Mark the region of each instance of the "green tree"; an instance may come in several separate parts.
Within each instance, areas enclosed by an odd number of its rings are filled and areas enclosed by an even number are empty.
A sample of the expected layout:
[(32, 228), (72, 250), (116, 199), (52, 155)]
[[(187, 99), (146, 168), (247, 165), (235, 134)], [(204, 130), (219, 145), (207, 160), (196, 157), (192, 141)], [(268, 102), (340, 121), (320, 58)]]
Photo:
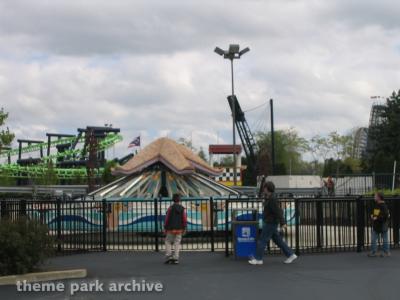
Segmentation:
[(395, 90), (390, 97), (386, 101), (379, 124), (369, 128), (369, 144), (371, 145), (368, 150), (364, 162), (365, 167), (368, 171), (385, 172), (391, 172), (393, 167), (393, 163), (395, 160), (399, 162), (400, 158), (400, 89), (396, 94)]
[(233, 167), (234, 164), (233, 157), (232, 155), (225, 155), (221, 157), (220, 162), (219, 164), (215, 164), (218, 166), (223, 167)]
[(348, 172), (352, 173), (350, 166), (345, 166), (344, 161), (352, 155), (353, 151), (353, 147), (354, 143), (351, 135), (341, 135), (335, 131), (334, 131), (329, 134), (328, 139), (328, 143), (330, 147), (332, 155), (332, 159), (337, 162), (336, 167), (335, 173), (338, 174), (341, 172), (350, 173)]
[[(1, 129), (0, 134), (0, 149), (5, 146), (10, 146), (15, 136), (13, 133), (11, 133), (8, 127)], [(4, 112), (4, 110), (2, 107), (0, 110), (0, 128), (2, 128), (5, 124), (6, 121), (8, 117), (8, 113)]]
[[(307, 140), (299, 136), (298, 132), (293, 128), (275, 131), (275, 170), (274, 175), (298, 174), (302, 172), (303, 163), (302, 154), (304, 153), (309, 149)], [(258, 132), (256, 135), (256, 141), (261, 152), (270, 151), (271, 147), (271, 133)]]
[[(15, 136), (9, 129), (8, 127), (4, 128), (4, 126), (8, 117), (8, 113), (5, 112), (3, 108), (1, 108), (0, 111), (0, 151), (1, 153), (3, 147), (10, 146)], [(12, 178), (8, 172), (0, 170), (0, 185), (5, 186), (12, 186), (16, 184), (16, 182), (15, 178)]]
[(332, 158), (330, 158), (325, 161), (323, 172), (323, 177), (331, 176), (337, 174), (339, 169), (342, 173), (348, 174), (353, 172), (350, 166), (346, 164), (341, 160), (336, 160)]
[[(325, 174), (332, 175), (340, 173), (338, 172), (351, 173), (356, 172), (360, 170), (360, 161), (354, 158), (354, 142), (355, 134), (354, 136), (354, 129), (351, 133), (343, 135), (339, 134), (336, 130), (331, 132), (325, 137), (317, 135), (311, 138), (308, 144), (308, 151), (313, 157), (315, 166), (314, 169), (315, 173), (322, 173), (325, 177)], [(319, 164), (322, 160), (323, 164)]]
[[(330, 148), (328, 140), (328, 138), (319, 135), (315, 135), (310, 140), (309, 139), (307, 152), (309, 152), (313, 158), (313, 173), (316, 174), (322, 174), (325, 162), (329, 156)], [(321, 161), (323, 162), (321, 166)]]
[(0, 186), (15, 186), (16, 184), (16, 178), (12, 176), (11, 172), (3, 170), (0, 170)]
[(335, 131), (334, 131), (329, 134), (328, 139), (328, 143), (329, 145), (334, 159), (339, 160), (343, 160), (347, 157), (349, 157), (352, 155), (353, 143), (354, 145), (353, 140), (351, 135), (341, 135)]
[(114, 176), (112, 173), (111, 169), (115, 167), (117, 164), (117, 162), (113, 160), (109, 161), (107, 161), (104, 167), (104, 171), (102, 175), (102, 182), (103, 184), (107, 184), (116, 180), (118, 176)]

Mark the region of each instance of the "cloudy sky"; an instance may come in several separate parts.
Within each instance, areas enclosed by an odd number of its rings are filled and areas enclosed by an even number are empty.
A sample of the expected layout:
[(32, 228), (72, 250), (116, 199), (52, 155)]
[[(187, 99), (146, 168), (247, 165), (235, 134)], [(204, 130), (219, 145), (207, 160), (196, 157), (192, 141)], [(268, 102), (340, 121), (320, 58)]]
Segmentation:
[[(36, 0), (32, 1), (0, 0), (0, 106), (10, 113), (8, 125), (18, 138), (45, 138), (45, 132), (75, 133), (78, 126), (110, 124), (121, 129), (125, 140), (117, 146), (117, 153), (126, 153), (129, 141), (140, 134), (145, 144), (160, 136), (192, 138), (196, 148), (217, 142), (231, 142), (231, 119), (226, 97), (230, 92), (230, 64), (212, 51), (217, 46), (225, 49), (233, 42), (252, 50), (235, 63), (235, 90), (243, 109), (250, 109), (274, 99), (276, 127), (282, 129), (294, 126), (305, 138), (335, 130), (344, 133), (353, 127), (367, 125), (373, 95), (387, 96), (400, 87), (400, 5), (397, 0), (342, 0), (184, 1), (122, 1), (97, 0), (73, 1)], [(249, 123), (256, 129), (268, 129), (267, 105), (248, 114)]]

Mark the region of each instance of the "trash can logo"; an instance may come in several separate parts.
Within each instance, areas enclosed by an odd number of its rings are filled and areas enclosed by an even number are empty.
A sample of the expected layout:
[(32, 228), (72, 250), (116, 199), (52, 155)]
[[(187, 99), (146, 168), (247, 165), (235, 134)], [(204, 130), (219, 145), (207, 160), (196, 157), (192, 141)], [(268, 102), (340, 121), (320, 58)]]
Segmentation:
[(241, 234), (243, 238), (249, 238), (251, 235), (251, 231), (250, 227), (242, 227), (242, 234)]

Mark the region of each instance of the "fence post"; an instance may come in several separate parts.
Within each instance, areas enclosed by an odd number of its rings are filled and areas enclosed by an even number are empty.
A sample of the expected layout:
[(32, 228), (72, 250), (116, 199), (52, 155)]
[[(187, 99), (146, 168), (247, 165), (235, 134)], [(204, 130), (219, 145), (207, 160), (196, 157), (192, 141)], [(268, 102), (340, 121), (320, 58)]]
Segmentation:
[(60, 197), (56, 197), (56, 217), (57, 223), (56, 221), (57, 227), (57, 248), (58, 252), (61, 252), (62, 245), (61, 244), (61, 199)]
[(19, 215), (24, 217), (25, 215), (26, 217), (26, 199), (23, 199), (19, 201)]
[(225, 202), (225, 256), (228, 257), (229, 255), (229, 223), (228, 225), (229, 219), (229, 199), (226, 199)]
[(154, 226), (155, 242), (155, 251), (158, 252), (159, 252), (159, 239), (158, 218), (158, 201), (159, 199), (161, 204), (161, 195), (159, 198), (155, 198), (154, 201), (154, 218), (155, 222)]
[(391, 216), (393, 227), (393, 243), (394, 245), (398, 245), (399, 244), (400, 236), (399, 238), (400, 224), (400, 199), (398, 198), (394, 199), (392, 199), (393, 215)]
[(214, 240), (214, 204), (213, 197), (210, 197), (209, 201), (210, 201), (210, 216), (211, 237), (211, 252), (213, 252), (215, 251)]
[(296, 255), (300, 256), (300, 231), (299, 233), (300, 227), (300, 217), (299, 219), (300, 214), (299, 203), (299, 199), (296, 198), (295, 201), (295, 251)]
[(375, 172), (372, 172), (373, 182), (373, 189), (372, 187), (373, 190), (377, 188), (376, 185), (376, 181)]
[(1, 208), (1, 217), (2, 219), (7, 218), (8, 218), (9, 214), (8, 209), (7, 200), (3, 199), (1, 200), (0, 201), (1, 205), (0, 210)]
[(321, 229), (323, 225), (323, 210), (322, 199), (316, 199), (316, 221), (317, 247), (320, 248), (322, 247), (323, 242), (322, 231)]
[(364, 176), (364, 188), (362, 192), (363, 194), (368, 192), (367, 183), (367, 176)]
[(361, 252), (364, 247), (365, 243), (365, 203), (361, 196), (357, 198), (356, 198), (357, 218), (357, 252)]
[(107, 251), (107, 210), (108, 210), (106, 198), (105, 198), (103, 199), (102, 200), (102, 209), (103, 215), (102, 234), (102, 243), (103, 251)]

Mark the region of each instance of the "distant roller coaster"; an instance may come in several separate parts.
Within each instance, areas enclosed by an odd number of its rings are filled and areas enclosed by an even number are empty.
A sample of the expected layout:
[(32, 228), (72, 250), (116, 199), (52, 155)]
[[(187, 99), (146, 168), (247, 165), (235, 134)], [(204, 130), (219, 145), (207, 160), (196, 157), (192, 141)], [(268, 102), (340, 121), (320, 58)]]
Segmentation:
[[(105, 150), (122, 141), (122, 137), (119, 133), (121, 129), (108, 127), (97, 127), (89, 126), (84, 129), (78, 129), (78, 134), (74, 135), (47, 133), (47, 142), (32, 140), (17, 140), (19, 147), (15, 149), (7, 149), (0, 152), (0, 158), (7, 158), (7, 162), (0, 164), (0, 176), (14, 178), (41, 178), (47, 174), (51, 165), (52, 170), (57, 177), (62, 180), (68, 180), (77, 178), (98, 177), (103, 173), (105, 161)], [(40, 158), (22, 158), (22, 154), (32, 153), (40, 151)], [(18, 155), (17, 162), (12, 162), (12, 158)], [(51, 153), (51, 148), (56, 148), (57, 153)], [(48, 155), (43, 155), (45, 150)], [(79, 143), (83, 147), (78, 147)]]

